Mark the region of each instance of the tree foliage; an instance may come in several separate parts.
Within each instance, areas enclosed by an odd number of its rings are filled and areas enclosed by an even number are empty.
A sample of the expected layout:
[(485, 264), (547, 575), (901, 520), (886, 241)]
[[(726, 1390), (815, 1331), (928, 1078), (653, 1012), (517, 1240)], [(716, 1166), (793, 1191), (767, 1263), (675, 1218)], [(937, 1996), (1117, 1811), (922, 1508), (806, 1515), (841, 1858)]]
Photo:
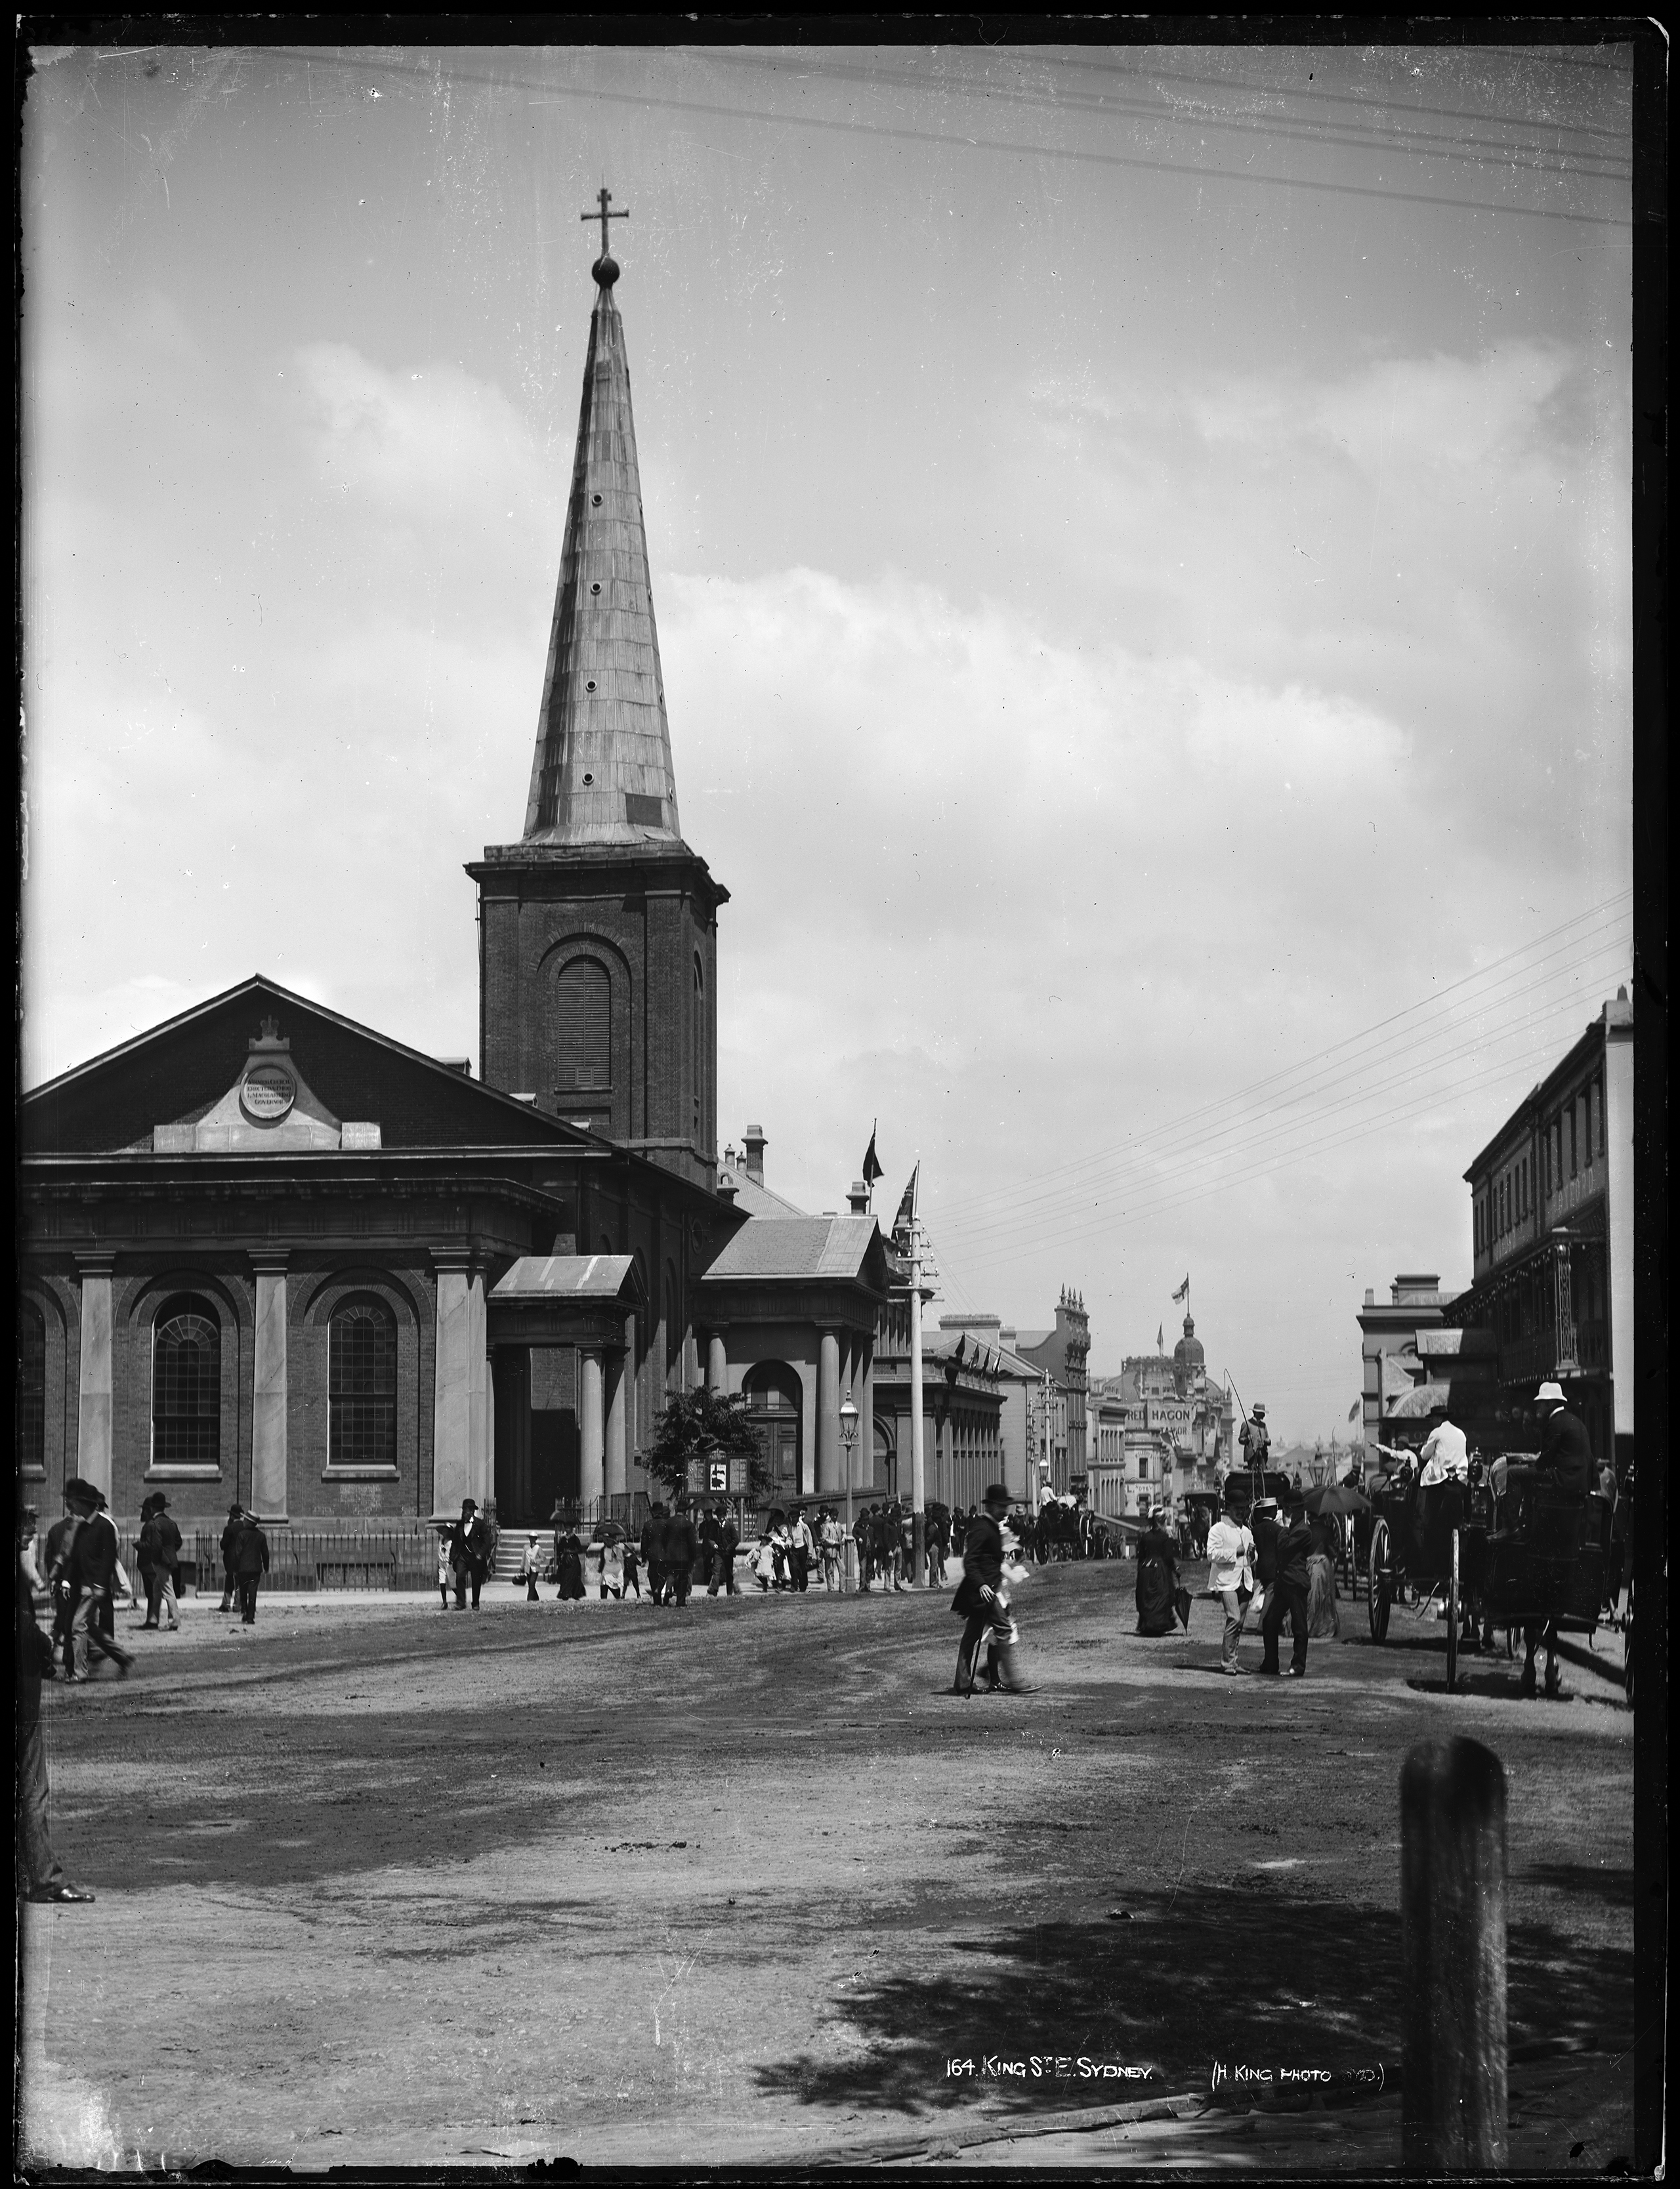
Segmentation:
[(765, 1462), (759, 1437), (750, 1423), (746, 1396), (700, 1389), (674, 1396), (656, 1419), (653, 1442), (644, 1456), (648, 1472), (670, 1493), (680, 1494), (687, 1489), (691, 1461), (734, 1457), (748, 1462), (748, 1496), (755, 1502), (773, 1489), (773, 1477)]

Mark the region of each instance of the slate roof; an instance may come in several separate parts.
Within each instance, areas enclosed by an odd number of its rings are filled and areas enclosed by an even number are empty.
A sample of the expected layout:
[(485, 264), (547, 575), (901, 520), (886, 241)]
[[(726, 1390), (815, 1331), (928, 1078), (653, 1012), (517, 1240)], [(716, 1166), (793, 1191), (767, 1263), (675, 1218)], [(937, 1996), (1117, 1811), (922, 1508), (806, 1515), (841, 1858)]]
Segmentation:
[(634, 1303), (642, 1292), (632, 1256), (595, 1255), (591, 1256), (523, 1257), (518, 1259), (491, 1290), (491, 1300), (506, 1302), (534, 1299), (576, 1299)]
[(525, 843), (559, 846), (682, 843), (654, 616), (624, 335), (612, 293), (618, 267), (604, 257), (595, 267), (598, 291), (591, 325), (573, 472), (523, 834)]
[(860, 1278), (870, 1247), (879, 1233), (873, 1216), (755, 1217), (733, 1235), (705, 1273), (706, 1281), (801, 1278)]
[(733, 1205), (749, 1217), (806, 1217), (808, 1213), (789, 1201), (749, 1177), (744, 1169), (720, 1170), (720, 1187), (729, 1183), (735, 1188)]

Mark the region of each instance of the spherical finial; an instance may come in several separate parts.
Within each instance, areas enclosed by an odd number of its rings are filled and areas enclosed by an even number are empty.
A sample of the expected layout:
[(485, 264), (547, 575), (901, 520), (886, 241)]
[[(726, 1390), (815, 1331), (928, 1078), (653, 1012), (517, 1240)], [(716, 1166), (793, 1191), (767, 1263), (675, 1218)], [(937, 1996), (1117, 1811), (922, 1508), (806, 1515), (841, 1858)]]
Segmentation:
[(595, 262), (591, 270), (594, 280), (604, 290), (608, 290), (619, 280), (620, 269), (612, 256), (604, 254)]

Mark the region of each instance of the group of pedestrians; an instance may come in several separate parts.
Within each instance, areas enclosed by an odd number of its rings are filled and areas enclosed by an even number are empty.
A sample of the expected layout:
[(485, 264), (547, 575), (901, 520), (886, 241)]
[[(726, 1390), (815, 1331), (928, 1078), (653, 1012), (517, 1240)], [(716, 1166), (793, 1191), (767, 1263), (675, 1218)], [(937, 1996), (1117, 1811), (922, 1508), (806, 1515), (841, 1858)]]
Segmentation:
[[(1210, 1587), (1222, 1601), (1225, 1617), (1219, 1671), (1230, 1677), (1251, 1670), (1239, 1661), (1239, 1645), (1252, 1610), (1260, 1607), (1263, 1660), (1257, 1670), (1264, 1676), (1305, 1677), (1309, 1638), (1335, 1637), (1340, 1631), (1333, 1572), (1334, 1523), (1326, 1516), (1309, 1516), (1301, 1493), (1292, 1489), (1282, 1502), (1263, 1498), (1253, 1507), (1252, 1528), (1244, 1514), (1242, 1479), (1226, 1484), (1224, 1510), (1207, 1537)], [(1291, 1632), (1291, 1660), (1286, 1672), (1280, 1664), (1281, 1632), (1286, 1619)]]
[[(878, 1581), (884, 1593), (914, 1587), (916, 1577), (914, 1512), (912, 1507), (896, 1498), (882, 1503), (871, 1503), (855, 1516), (852, 1526), (861, 1590), (868, 1593)], [(963, 1534), (972, 1524), (972, 1517), (936, 1501), (927, 1503), (923, 1514), (923, 1582), (930, 1587), (946, 1584), (948, 1558), (961, 1554)]]

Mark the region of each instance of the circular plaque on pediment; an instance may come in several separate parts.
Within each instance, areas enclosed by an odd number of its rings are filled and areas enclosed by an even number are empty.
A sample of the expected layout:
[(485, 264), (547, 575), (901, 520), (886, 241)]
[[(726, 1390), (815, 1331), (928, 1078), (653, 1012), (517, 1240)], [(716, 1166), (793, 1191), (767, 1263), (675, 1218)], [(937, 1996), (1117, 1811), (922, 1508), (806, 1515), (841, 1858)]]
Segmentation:
[(296, 1081), (289, 1071), (274, 1063), (258, 1066), (248, 1073), (240, 1089), (240, 1104), (246, 1115), (255, 1122), (273, 1123), (286, 1117), (294, 1103), (297, 1091)]

